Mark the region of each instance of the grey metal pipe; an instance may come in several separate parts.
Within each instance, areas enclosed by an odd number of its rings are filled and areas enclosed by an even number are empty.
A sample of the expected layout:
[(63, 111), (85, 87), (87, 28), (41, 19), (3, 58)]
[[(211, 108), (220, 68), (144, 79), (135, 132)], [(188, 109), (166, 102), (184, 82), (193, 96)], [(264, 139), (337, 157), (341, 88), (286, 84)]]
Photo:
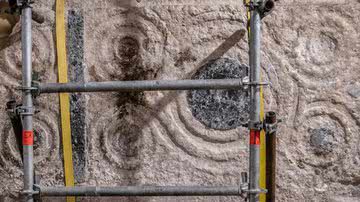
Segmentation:
[(117, 81), (99, 82), (77, 83), (66, 83), (62, 84), (58, 83), (54, 83), (38, 84), (38, 92), (41, 93), (80, 92), (103, 92), (116, 91), (121, 92), (144, 91), (171, 90), (189, 90), (212, 89), (239, 89), (243, 87), (244, 83), (239, 79), (212, 79), (210, 80), (156, 80), (134, 81)]
[(203, 187), (197, 186), (132, 186), (110, 187), (103, 187), (86, 186), (82, 187), (40, 187), (39, 190), (40, 196), (105, 196), (240, 196), (241, 191), (239, 186), (207, 186)]
[[(261, 19), (260, 14), (258, 9), (251, 10), (250, 28), (251, 32), (250, 43), (250, 82), (256, 83), (260, 82), (260, 59), (261, 53), (260, 49), (261, 35)], [(254, 144), (250, 142), (249, 167), (249, 190), (259, 190), (260, 164), (260, 146), (258, 143)], [(250, 89), (250, 125), (250, 130), (252, 130), (258, 135), (260, 134), (259, 130), (256, 126), (260, 121), (260, 85), (253, 85)], [(255, 202), (259, 201), (259, 193), (249, 192), (249, 202)], [(258, 5), (258, 0), (254, 0), (254, 5)]]
[(25, 201), (29, 202), (33, 202), (33, 183), (34, 179), (33, 172), (33, 111), (33, 105), (32, 94), (30, 89), (32, 84), (32, 58), (31, 60), (32, 52), (32, 8), (27, 3), (23, 3), (25, 4), (22, 10), (21, 25), (22, 23), (22, 33), (21, 37), (22, 47), (22, 85), (23, 89), (22, 102), (22, 110), (21, 115), (23, 123), (23, 130), (22, 134), (23, 142), (23, 155), (24, 177), (24, 187)]

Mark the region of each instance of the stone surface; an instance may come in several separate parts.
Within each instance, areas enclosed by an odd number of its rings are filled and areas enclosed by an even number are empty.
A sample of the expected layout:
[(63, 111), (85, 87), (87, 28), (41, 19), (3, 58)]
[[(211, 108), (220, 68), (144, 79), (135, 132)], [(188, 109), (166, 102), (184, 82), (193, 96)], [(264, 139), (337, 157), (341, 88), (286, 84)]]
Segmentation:
[[(360, 76), (360, 26), (360, 4), (358, 0), (325, 0), (303, 1), (284, 0), (277, 2), (276, 10), (263, 20), (262, 55), (262, 79), (271, 83), (271, 88), (264, 88), (265, 109), (277, 111), (282, 121), (278, 132), (277, 169), (277, 201), (360, 201), (360, 147), (360, 102), (357, 89)], [(85, 143), (83, 148), (85, 160), (81, 185), (235, 185), (239, 183), (240, 172), (248, 170), (248, 131), (237, 124), (230, 124), (224, 117), (231, 114), (234, 119), (240, 117), (242, 109), (220, 111), (221, 107), (211, 110), (210, 105), (194, 113), (197, 103), (189, 100), (189, 93), (200, 96), (199, 92), (147, 92), (143, 93), (99, 93), (82, 95), (84, 115), (74, 114), (83, 117)], [(74, 81), (135, 80), (156, 79), (187, 79), (210, 75), (212, 70), (203, 72), (209, 62), (218, 59), (248, 65), (248, 51), (247, 38), (241, 39), (239, 30), (246, 27), (245, 9), (241, 1), (235, 0), (120, 0), (106, 0), (86, 2), (78, 0), (67, 1), (67, 22), (71, 22), (71, 11), (80, 11), (83, 18), (83, 59), (81, 55), (81, 38), (69, 35), (68, 53), (73, 60), (69, 66), (79, 67), (80, 73), (71, 72)], [(57, 95), (42, 95), (36, 100), (37, 109), (42, 111), (35, 116), (35, 127), (39, 138), (35, 152), (35, 167), (43, 185), (63, 185), (62, 156)], [(46, 21), (42, 24), (33, 23), (33, 67), (43, 82), (56, 82), (57, 74), (54, 30), (55, 24), (55, 1), (38, 0), (34, 5), (35, 9), (44, 15)], [(5, 106), (0, 106), (0, 201), (18, 201), (22, 183), (22, 167), (9, 120), (5, 112)], [(0, 52), (0, 100), (3, 104), (11, 98), (20, 98), (20, 93), (14, 89), (21, 78), (20, 27), (17, 23)], [(172, 197), (148, 198), (106, 198), (80, 199), (82, 201), (242, 201), (236, 197)], [(219, 91), (223, 102), (227, 100), (234, 104), (244, 102), (238, 97), (227, 98), (225, 91)], [(78, 27), (68, 33), (78, 33), (82, 28)], [(206, 98), (199, 96), (196, 101), (202, 103)], [(64, 201), (64, 199), (46, 199), (46, 201)], [(216, 118), (223, 120), (213, 124)], [(221, 63), (211, 68), (222, 67)]]
[[(188, 100), (193, 116), (210, 128), (221, 130), (232, 129), (239, 127), (248, 122), (249, 116), (249, 93), (245, 90), (197, 90), (195, 91), (189, 91), (188, 96)], [(225, 58), (210, 61), (198, 70), (192, 78), (193, 79), (232, 79), (236, 78), (242, 80), (248, 75), (248, 67), (244, 65), (240, 65), (237, 61)]]

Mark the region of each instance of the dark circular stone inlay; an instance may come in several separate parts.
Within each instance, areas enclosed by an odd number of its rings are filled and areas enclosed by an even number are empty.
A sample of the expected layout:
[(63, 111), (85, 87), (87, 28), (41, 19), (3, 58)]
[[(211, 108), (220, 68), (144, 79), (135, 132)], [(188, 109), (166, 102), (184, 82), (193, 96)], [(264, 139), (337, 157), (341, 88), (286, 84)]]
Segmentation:
[[(249, 120), (249, 93), (245, 90), (194, 90), (188, 92), (188, 102), (194, 117), (209, 128), (223, 130), (233, 129), (240, 126)], [(237, 78), (241, 79), (247, 76), (248, 67), (239, 63), (238, 61), (226, 58), (221, 58), (209, 62), (202, 67), (200, 69), (193, 77), (193, 79), (230, 79)]]
[(334, 131), (330, 130), (332, 129), (324, 128), (317, 128), (315, 129), (309, 129), (310, 139), (310, 144), (313, 148), (315, 153), (319, 155), (324, 154), (322, 155), (327, 154), (333, 151), (334, 135)]

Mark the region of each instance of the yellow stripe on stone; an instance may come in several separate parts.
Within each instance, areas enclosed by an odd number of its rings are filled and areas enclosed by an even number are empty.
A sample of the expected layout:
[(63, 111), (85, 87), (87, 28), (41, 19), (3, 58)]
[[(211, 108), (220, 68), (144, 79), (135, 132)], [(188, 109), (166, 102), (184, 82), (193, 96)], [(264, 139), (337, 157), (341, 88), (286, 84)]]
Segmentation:
[[(260, 137), (260, 183), (259, 181), (260, 188), (265, 189), (266, 189), (266, 138), (265, 134), (266, 135), (264, 130), (261, 130)], [(264, 108), (263, 89), (262, 85), (260, 88), (260, 120), (263, 121), (264, 121), (264, 115), (265, 117)], [(261, 202), (265, 202), (266, 200), (266, 194), (260, 194), (259, 201)]]
[[(74, 175), (72, 155), (71, 127), (70, 124), (70, 101), (68, 93), (59, 93), (60, 105), (61, 129), (64, 163), (65, 186), (69, 187), (74, 186)], [(68, 81), (67, 54), (66, 53), (66, 40), (65, 17), (65, 0), (56, 0), (56, 36), (58, 68), (58, 77), (59, 83), (67, 83)], [(67, 197), (67, 202), (75, 202), (75, 197)]]

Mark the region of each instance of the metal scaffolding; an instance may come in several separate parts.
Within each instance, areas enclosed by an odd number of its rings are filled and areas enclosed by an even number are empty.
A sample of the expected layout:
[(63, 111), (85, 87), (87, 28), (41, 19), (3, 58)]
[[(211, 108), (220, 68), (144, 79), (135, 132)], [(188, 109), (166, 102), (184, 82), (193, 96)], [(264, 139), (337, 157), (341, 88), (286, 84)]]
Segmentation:
[(24, 176), (24, 192), (26, 201), (31, 202), (33, 201), (33, 184), (34, 180), (33, 169), (33, 140), (33, 114), (34, 114), (32, 94), (32, 57), (31, 59), (32, 51), (32, 9), (29, 4), (24, 4), (22, 8), (22, 17), (21, 21), (22, 25), (22, 32), (21, 36), (22, 46), (22, 80), (23, 98), (21, 115), (23, 128), (23, 154)]
[(46, 93), (83, 92), (110, 92), (114, 91), (119, 92), (150, 91), (154, 91), (189, 90), (198, 90), (221, 89), (227, 89), (238, 90), (244, 88), (244, 86), (252, 86), (267, 85), (267, 83), (258, 83), (244, 82), (238, 79), (210, 79), (206, 80), (163, 80), (159, 81), (155, 80), (153, 81), (149, 80), (143, 81), (117, 81), (99, 82), (77, 83), (63, 83), (61, 84), (57, 83), (37, 84), (36, 91), (37, 94)]
[[(30, 0), (20, 0), (15, 4), (21, 13), (22, 33), (22, 85), (21, 89), (23, 93), (22, 100), (22, 106), (17, 106), (15, 110), (21, 118), (23, 131), (22, 136), (24, 171), (24, 188), (23, 192), (25, 201), (29, 202), (33, 201), (34, 196), (150, 196), (223, 196), (227, 195), (238, 196), (245, 196), (252, 202), (258, 201), (259, 193), (265, 193), (268, 191), (259, 188), (259, 153), (260, 131), (266, 129), (267, 125), (260, 120), (260, 86), (267, 83), (261, 83), (260, 76), (260, 57), (261, 19), (273, 9), (275, 3), (271, 0), (251, 0), (249, 4), (246, 4), (251, 12), (250, 25), (251, 32), (250, 37), (250, 82), (243, 81), (238, 79), (188, 80), (139, 81), (120, 81), (58, 84), (60, 83), (37, 83), (32, 81), (32, 37), (31, 33), (32, 11)], [(242, 173), (242, 181), (240, 185), (232, 186), (213, 186), (207, 187), (195, 186), (134, 186), (112, 187), (44, 187), (34, 183), (33, 152), (34, 133), (33, 132), (33, 116), (34, 112), (33, 99), (33, 94), (56, 93), (65, 92), (69, 93), (78, 92), (98, 92), (115, 91), (119, 92), (140, 91), (183, 90), (216, 89), (241, 89), (245, 86), (249, 86), (250, 94), (250, 120), (248, 124), (250, 134), (249, 181), (246, 173)], [(277, 123), (271, 122), (272, 126)]]
[(133, 186), (111, 187), (87, 187), (83, 186), (81, 187), (39, 187), (41, 197), (42, 196), (238, 196), (242, 192), (239, 186), (205, 186), (201, 187), (197, 186)]

